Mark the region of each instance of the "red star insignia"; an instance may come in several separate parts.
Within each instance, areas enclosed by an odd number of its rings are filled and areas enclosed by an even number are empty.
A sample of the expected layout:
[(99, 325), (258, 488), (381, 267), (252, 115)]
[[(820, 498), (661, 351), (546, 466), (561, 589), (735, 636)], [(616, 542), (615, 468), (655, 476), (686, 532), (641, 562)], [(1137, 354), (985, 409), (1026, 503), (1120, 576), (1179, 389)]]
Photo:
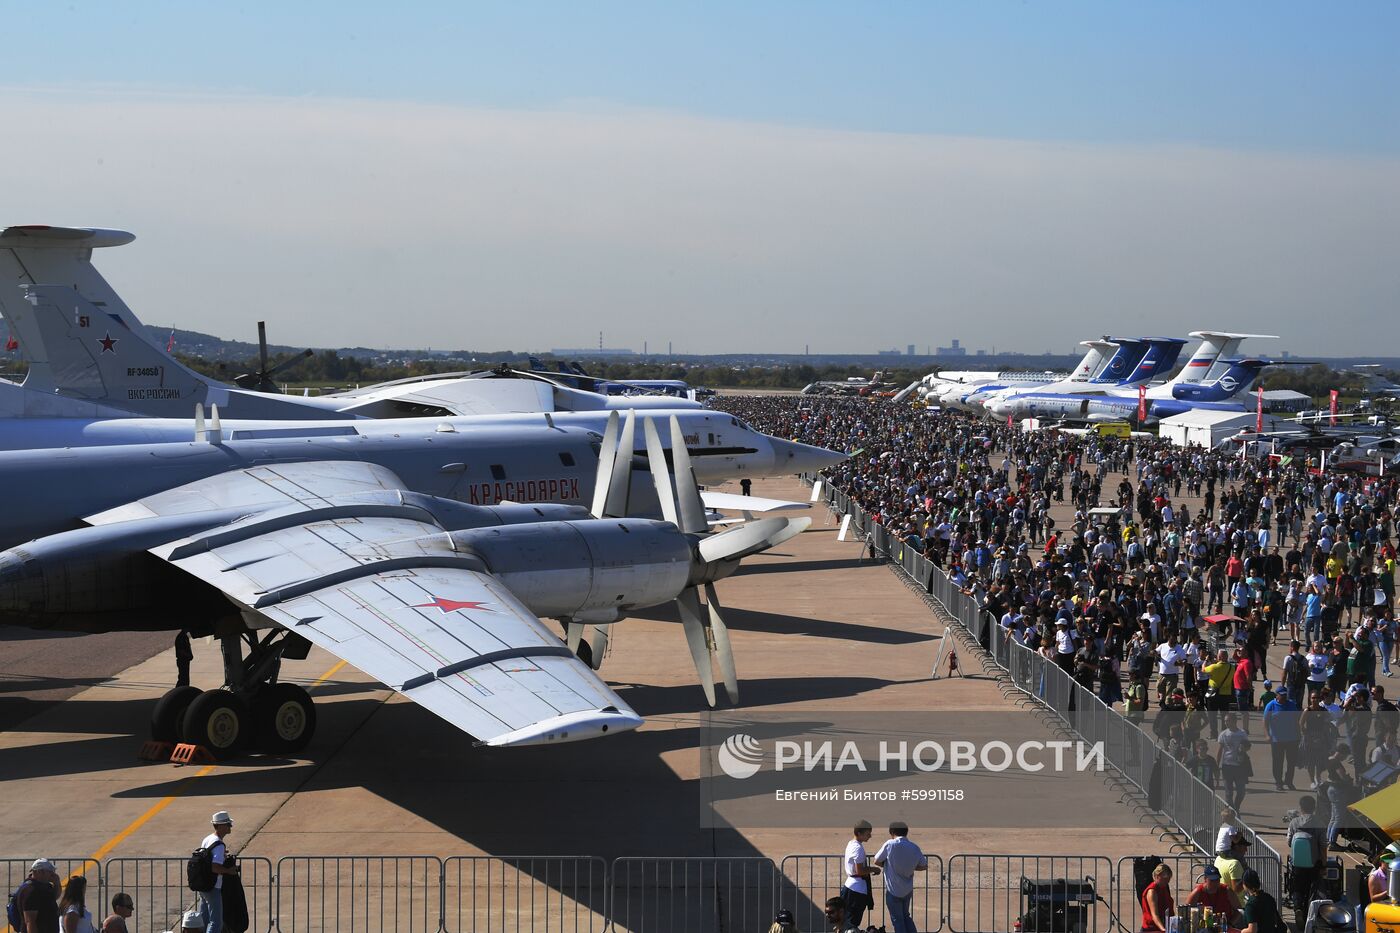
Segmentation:
[(487, 611), (495, 611), (486, 608), (486, 603), (471, 601), (459, 601), (436, 596), (431, 602), (416, 605), (412, 608), (438, 608), (444, 614), (464, 609)]
[(115, 353), (115, 345), (120, 338), (111, 338), (109, 331), (103, 338), (99, 338), (98, 341), (102, 346), (102, 352), (111, 352)]

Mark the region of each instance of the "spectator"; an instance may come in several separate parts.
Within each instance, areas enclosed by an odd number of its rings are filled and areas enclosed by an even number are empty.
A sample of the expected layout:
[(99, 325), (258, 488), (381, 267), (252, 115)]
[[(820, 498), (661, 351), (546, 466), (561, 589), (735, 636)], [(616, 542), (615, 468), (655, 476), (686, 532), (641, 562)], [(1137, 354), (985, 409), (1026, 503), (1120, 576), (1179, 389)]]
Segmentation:
[(58, 906), (61, 930), (65, 933), (96, 933), (93, 916), (86, 906), (85, 901), (87, 881), (84, 876), (76, 875), (69, 879), (64, 888), (63, 894)]
[(856, 823), (853, 830), (853, 837), (847, 844), (843, 858), (845, 877), (841, 894), (845, 901), (845, 916), (852, 926), (859, 927), (866, 910), (874, 906), (870, 878), (880, 873), (879, 869), (870, 867), (868, 856), (864, 847), (871, 837), (873, 829), (869, 821), (861, 820)]
[(890, 837), (876, 854), (874, 863), (885, 870), (885, 892), (886, 910), (894, 929), (894, 933), (917, 933), (912, 917), (912, 904), (915, 872), (927, 871), (928, 862), (920, 848), (907, 838), (909, 826), (902, 822), (893, 822), (889, 827)]
[(223, 933), (223, 911), (222, 888), (225, 876), (238, 874), (238, 869), (228, 855), (225, 837), (231, 832), (233, 824), (229, 811), (217, 811), (211, 818), (213, 831), (202, 840), (201, 847), (210, 850), (215, 878), (214, 889), (200, 894), (200, 914), (208, 933)]
[(58, 887), (60, 879), (53, 861), (40, 857), (33, 862), (26, 881), (21, 884), (14, 895), (17, 910), (25, 925), (24, 933), (58, 933), (59, 928), (58, 899)]
[(1286, 688), (1280, 687), (1275, 698), (1266, 706), (1263, 713), (1264, 727), (1270, 743), (1273, 777), (1276, 790), (1294, 789), (1294, 773), (1297, 766), (1299, 754), (1300, 726), (1299, 719), (1301, 712)]
[(1237, 727), (1236, 713), (1226, 713), (1224, 719), (1224, 727), (1219, 736), (1218, 762), (1224, 783), (1226, 802), (1238, 812), (1247, 793), (1247, 783), (1252, 771), (1248, 753), (1251, 746), (1247, 732)]
[(831, 933), (860, 933), (857, 928), (847, 921), (845, 910), (845, 900), (842, 896), (829, 897), (825, 904), (824, 911), (827, 928)]
[(130, 895), (124, 892), (118, 892), (111, 898), (111, 914), (105, 919), (101, 928), (101, 933), (129, 933), (127, 921), (134, 913), (134, 901)]
[(1231, 927), (1235, 926), (1239, 913), (1230, 892), (1222, 883), (1222, 871), (1214, 865), (1209, 865), (1202, 872), (1203, 880), (1194, 887), (1185, 900), (1185, 905), (1189, 907), (1206, 907), (1211, 909)]
[(1175, 909), (1170, 887), (1172, 876), (1172, 869), (1165, 863), (1159, 863), (1153, 870), (1151, 883), (1144, 889), (1141, 900), (1142, 914), (1141, 933), (1166, 933), (1168, 918), (1175, 916)]
[(1300, 930), (1302, 921), (1306, 919), (1307, 906), (1313, 898), (1319, 876), (1319, 868), (1323, 863), (1326, 853), (1325, 833), (1318, 820), (1315, 798), (1309, 794), (1300, 798), (1298, 813), (1288, 824), (1287, 839), (1292, 885), (1290, 892)]
[(1249, 869), (1244, 872), (1242, 882), (1247, 898), (1241, 916), (1243, 925), (1241, 933), (1280, 933), (1286, 928), (1279, 912), (1277, 902), (1271, 894), (1262, 890), (1261, 879), (1256, 871)]

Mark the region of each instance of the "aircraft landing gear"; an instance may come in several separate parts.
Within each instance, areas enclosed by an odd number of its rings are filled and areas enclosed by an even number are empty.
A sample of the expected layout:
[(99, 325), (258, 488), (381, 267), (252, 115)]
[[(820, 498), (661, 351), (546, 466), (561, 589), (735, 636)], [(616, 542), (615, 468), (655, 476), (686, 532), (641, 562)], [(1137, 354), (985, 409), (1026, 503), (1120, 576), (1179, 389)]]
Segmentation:
[(203, 692), (193, 687), (176, 687), (158, 701), (152, 716), (152, 737), (159, 741), (191, 743), (204, 746), (217, 758), (226, 759), (248, 750), (287, 754), (305, 748), (314, 735), (317, 718), (312, 698), (301, 686), (276, 681), (282, 658), (305, 659), (311, 644), (298, 635), (279, 629), (261, 636), (254, 630), (220, 637), (224, 663), (225, 682), (223, 688)]

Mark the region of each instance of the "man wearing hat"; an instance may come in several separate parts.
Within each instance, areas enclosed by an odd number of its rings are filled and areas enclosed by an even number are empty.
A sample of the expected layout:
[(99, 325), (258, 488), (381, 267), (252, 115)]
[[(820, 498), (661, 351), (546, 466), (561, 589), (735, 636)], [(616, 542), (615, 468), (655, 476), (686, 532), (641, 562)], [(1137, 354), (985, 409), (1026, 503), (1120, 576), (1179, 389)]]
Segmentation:
[(58, 888), (60, 879), (53, 861), (40, 857), (33, 862), (26, 881), (18, 888), (14, 895), (17, 908), (23, 920), (23, 933), (58, 933), (59, 928), (58, 899)]
[(212, 890), (201, 893), (200, 914), (205, 924), (206, 933), (223, 933), (223, 903), (222, 896), (223, 876), (238, 874), (236, 866), (228, 864), (227, 848), (224, 838), (231, 831), (233, 824), (229, 811), (217, 811), (211, 818), (213, 831), (202, 840), (201, 847), (211, 851), (212, 868), (215, 875), (215, 884)]
[(1301, 712), (1286, 686), (1279, 686), (1273, 699), (1265, 705), (1263, 713), (1264, 727), (1270, 742), (1273, 778), (1277, 790), (1294, 787), (1294, 775), (1298, 762), (1300, 731), (1299, 727)]
[(1216, 915), (1224, 919), (1229, 926), (1234, 927), (1239, 912), (1228, 889), (1222, 884), (1222, 872), (1216, 867), (1210, 864), (1202, 872), (1202, 881), (1195, 886), (1186, 899), (1186, 906), (1210, 907)]

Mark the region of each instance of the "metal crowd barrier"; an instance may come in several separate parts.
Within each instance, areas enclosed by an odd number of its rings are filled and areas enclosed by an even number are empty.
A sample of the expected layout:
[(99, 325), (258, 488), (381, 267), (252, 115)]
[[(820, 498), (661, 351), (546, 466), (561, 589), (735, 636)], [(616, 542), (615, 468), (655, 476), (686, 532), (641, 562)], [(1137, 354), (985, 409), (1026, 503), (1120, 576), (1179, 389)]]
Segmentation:
[[(108, 859), (103, 868), (103, 897), (100, 910), (90, 901), (88, 905), (95, 915), (106, 916), (112, 897), (118, 892), (129, 893), (138, 908), (127, 924), (131, 933), (159, 932), (180, 929), (183, 913), (198, 906), (198, 895), (187, 887), (187, 858), (165, 857), (127, 857)], [(240, 877), (248, 910), (249, 930), (261, 933), (272, 929), (275, 922), (273, 914), (274, 883), (271, 859), (250, 856), (239, 858)]]
[[(831, 512), (852, 515), (852, 526), (868, 530), (872, 548), (889, 556), (894, 564), (945, 610), (946, 615), (987, 652), (990, 659), (1022, 693), (1061, 721), (1065, 728), (1089, 742), (1103, 742), (1105, 761), (1147, 796), (1150, 807), (1168, 819), (1201, 853), (1211, 853), (1224, 801), (1160, 748), (1151, 736), (1078, 683), (1057, 664), (1025, 646), (1005, 638), (999, 624), (932, 562), (891, 536), (881, 524), (871, 522), (861, 506), (828, 483), (823, 486), (823, 496)], [(1266, 890), (1279, 893), (1282, 885), (1282, 859), (1273, 848), (1254, 833), (1254, 860)]]
[(619, 858), (612, 863), (610, 910), (611, 929), (620, 933), (706, 933), (718, 930), (767, 930), (778, 908), (779, 875), (771, 859), (760, 857), (643, 858)]
[(369, 933), (435, 933), (442, 928), (442, 860), (429, 856), (291, 856), (278, 859), (276, 893), (276, 929), (281, 933), (316, 930), (354, 930)]
[(544, 933), (581, 933), (585, 931), (601, 931), (607, 928), (608, 865), (603, 858), (584, 856), (502, 857), (484, 856), (446, 858), (443, 868), (443, 928), (446, 933), (482, 933), (529, 930)]
[[(790, 855), (783, 858), (779, 869), (783, 886), (781, 906), (791, 910), (798, 930), (821, 930), (826, 924), (823, 911), (826, 898), (840, 894), (845, 880), (842, 855)], [(911, 912), (917, 930), (938, 933), (943, 929), (945, 889), (942, 858), (931, 854), (928, 858), (928, 871), (916, 873)], [(889, 930), (894, 928), (888, 917), (884, 896), (884, 875), (876, 876), (872, 892), (874, 906), (861, 921), (861, 928), (872, 925)]]
[(1017, 928), (1025, 933), (1097, 933), (1113, 929), (1117, 926), (1107, 895), (1112, 896), (1113, 866), (1109, 858), (1090, 856), (983, 855), (954, 855), (948, 860), (946, 924), (950, 933), (1000, 933)]
[[(844, 878), (841, 855), (787, 855), (779, 865), (763, 857), (619, 858), (609, 863), (598, 857), (401, 856), (371, 857), (302, 856), (278, 859), (247, 857), (242, 859), (252, 933), (329, 933), (333, 931), (537, 931), (623, 933), (767, 930), (779, 908), (792, 910), (799, 930), (823, 929), (825, 899), (840, 893)], [(917, 875), (912, 907), (917, 928), (934, 933), (1004, 933), (1018, 927), (1024, 933), (1125, 933), (1139, 929), (1141, 890), (1151, 866), (1162, 860), (1174, 870), (1171, 888), (1176, 904), (1183, 904), (1211, 858), (1203, 853), (1164, 853), (1140, 859), (1124, 858), (1113, 864), (1107, 857), (987, 854), (929, 858), (929, 870)], [(180, 916), (198, 897), (185, 888), (184, 858), (112, 858), (105, 863), (73, 858), (53, 859), (65, 878), (80, 871), (95, 882), (88, 892), (88, 907), (99, 919), (116, 891), (130, 893), (135, 904), (132, 933), (179, 929)], [(1260, 874), (1266, 890), (1279, 883), (1276, 855), (1263, 851), (1244, 860)], [(23, 882), (32, 859), (0, 859), (7, 895)], [(875, 905), (862, 922), (890, 929), (880, 875), (873, 890)]]

